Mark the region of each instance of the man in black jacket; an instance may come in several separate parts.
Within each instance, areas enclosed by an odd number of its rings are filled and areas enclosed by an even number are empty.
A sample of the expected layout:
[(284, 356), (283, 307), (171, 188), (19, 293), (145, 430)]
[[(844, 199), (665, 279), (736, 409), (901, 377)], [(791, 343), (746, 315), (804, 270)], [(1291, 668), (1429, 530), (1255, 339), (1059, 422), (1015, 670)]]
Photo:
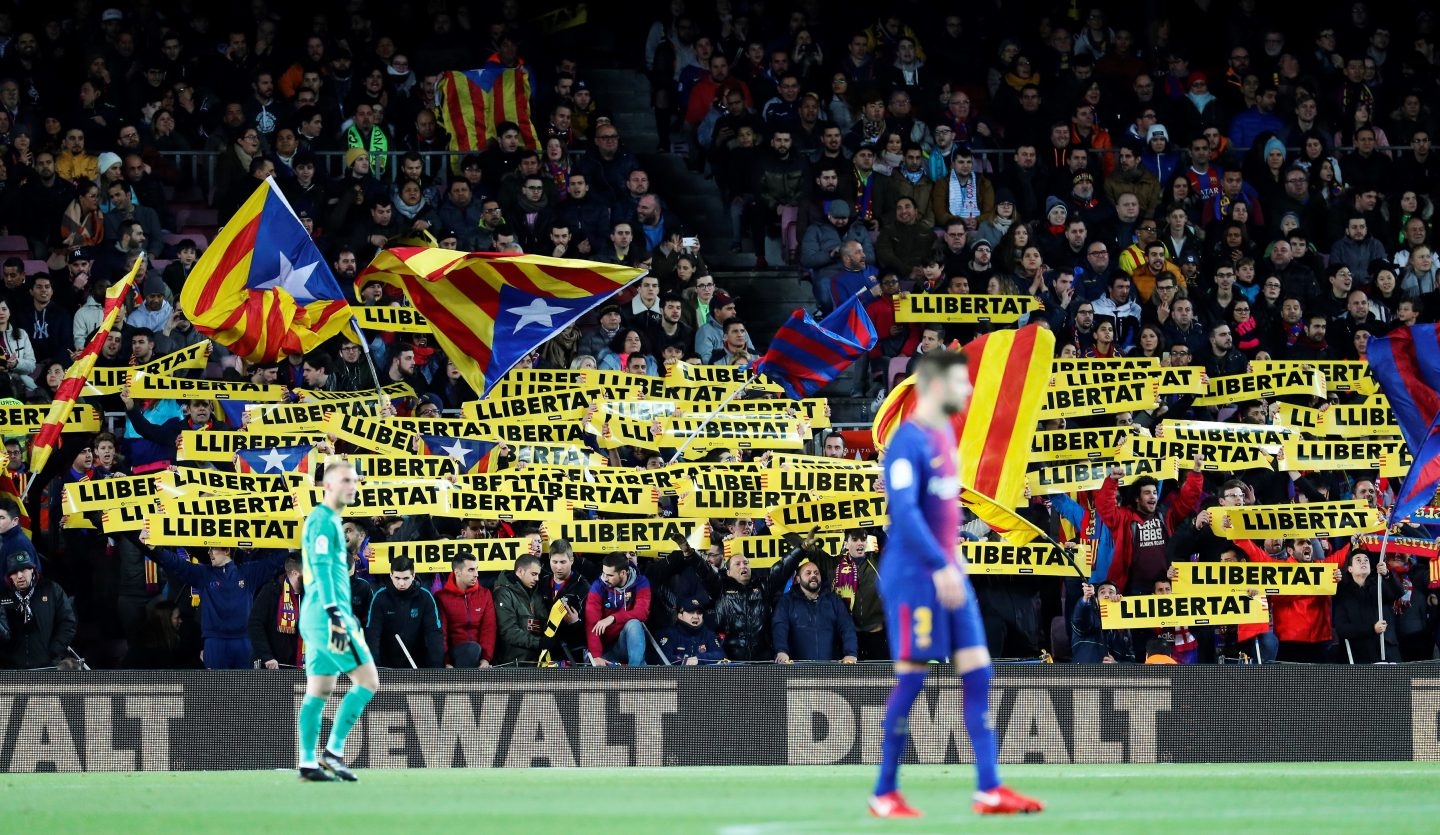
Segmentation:
[[(841, 661), (845, 663), (856, 663), (858, 652), (855, 626), (844, 604), (836, 594), (822, 587), (822, 575), (819, 565), (807, 558), (803, 558), (797, 571), (796, 580), (789, 592), (781, 597), (776, 604), (771, 624), (777, 663), (789, 663), (793, 661)], [(838, 644), (840, 657), (836, 659)]]
[(399, 556), (391, 561), (389, 583), (374, 594), (366, 625), (366, 639), (380, 667), (409, 668), (413, 657), (414, 666), (420, 668), (440, 668), (444, 666), (444, 649), (438, 609), (431, 593), (422, 586), (415, 584), (414, 564), (410, 557)]
[(65, 654), (76, 633), (77, 623), (72, 600), (55, 582), (40, 577), (37, 563), (27, 551), (15, 551), (6, 556), (4, 585), (0, 592), (0, 666), (12, 669), (33, 669), (54, 666)]
[(559, 601), (565, 604), (567, 612), (558, 629), (557, 635), (561, 640), (561, 655), (566, 654), (566, 647), (573, 648), (572, 660), (578, 660), (582, 655), (586, 642), (582, 620), (585, 603), (592, 580), (577, 564), (572, 546), (565, 539), (558, 539), (550, 543), (549, 554), (549, 574), (541, 578), (540, 588), (547, 612)]
[(774, 657), (771, 638), (771, 626), (774, 601), (799, 560), (802, 551), (796, 549), (762, 579), (752, 573), (748, 558), (742, 553), (737, 553), (724, 561), (721, 591), (713, 611), (717, 634), (723, 646), (726, 658), (735, 661), (767, 661)]
[(495, 659), (495, 665), (516, 664), (523, 666), (536, 666), (541, 650), (548, 650), (553, 654), (558, 653), (560, 644), (558, 636), (546, 637), (545, 632), (551, 606), (547, 605), (539, 587), (541, 575), (541, 559), (533, 553), (528, 553), (517, 558), (514, 572), (502, 574), (496, 581), (493, 594), (495, 606), (498, 643)]
[(253, 658), (263, 669), (274, 670), (282, 666), (303, 667), (303, 651), (298, 631), (300, 603), (304, 592), (301, 560), (292, 556), (285, 561), (283, 574), (262, 587), (251, 609), (248, 626)]

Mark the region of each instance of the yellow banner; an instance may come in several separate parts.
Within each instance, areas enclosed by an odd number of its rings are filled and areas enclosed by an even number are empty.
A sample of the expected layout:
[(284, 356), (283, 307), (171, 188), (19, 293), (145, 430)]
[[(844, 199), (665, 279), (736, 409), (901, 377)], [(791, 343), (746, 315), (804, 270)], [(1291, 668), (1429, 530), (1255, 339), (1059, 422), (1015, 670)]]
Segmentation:
[(113, 509), (101, 511), (101, 528), (106, 535), (124, 532), (137, 532), (144, 529), (146, 520), (150, 516), (157, 513), (155, 503), (138, 503), (122, 505)]
[(585, 427), (586, 431), (593, 435), (601, 449), (607, 450), (630, 446), (640, 449), (655, 452), (660, 451), (660, 444), (653, 434), (651, 419), (638, 419), (623, 417), (601, 411), (593, 415)]
[(294, 432), (323, 433), (329, 412), (337, 412), (355, 414), (373, 418), (376, 413), (376, 401), (372, 398), (368, 400), (354, 400), (331, 402), (268, 404), (247, 404), (246, 411), (248, 418), (244, 431)]
[(1082, 544), (1069, 544), (1063, 549), (1044, 542), (1021, 545), (999, 542), (961, 542), (958, 547), (958, 554), (967, 561), (966, 570), (970, 575), (1017, 575), (1032, 576), (1089, 577), (1093, 568), (1093, 550)]
[(770, 466), (781, 468), (800, 468), (830, 470), (842, 470), (881, 473), (881, 464), (876, 461), (866, 461), (847, 458), (834, 458), (822, 456), (783, 452), (773, 453)]
[[(744, 556), (752, 569), (770, 568), (785, 558), (796, 547), (784, 535), (764, 535), (727, 538), (723, 543), (723, 553), (726, 560), (738, 556)], [(824, 553), (837, 554), (844, 545), (845, 534), (837, 533), (823, 534), (816, 537), (816, 547)]]
[[(37, 406), (6, 405), (0, 407), (0, 434), (37, 433), (45, 421), (50, 409), (49, 405)], [(98, 432), (100, 428), (100, 420), (98, 412), (94, 406), (83, 404), (75, 404), (62, 428), (62, 432)]]
[(118, 393), (128, 382), (134, 373), (143, 372), (147, 374), (162, 375), (181, 370), (198, 370), (206, 367), (212, 344), (208, 339), (138, 366), (95, 367), (87, 380), (82, 396), (102, 395)]
[(130, 384), (130, 396), (136, 400), (149, 399), (198, 399), (223, 401), (234, 400), (258, 402), (279, 402), (289, 397), (289, 388), (277, 385), (263, 385), (247, 382), (230, 382), (174, 377), (137, 372)]
[(178, 516), (221, 517), (271, 516), (301, 518), (291, 496), (287, 494), (270, 494), (266, 495), (243, 495), (185, 498), (160, 497), (158, 501), (164, 513)]
[(362, 416), (337, 411), (331, 413), (325, 424), (324, 431), (358, 447), (378, 453), (409, 457), (417, 452), (417, 435), (388, 423)]
[(705, 450), (716, 447), (747, 449), (754, 448), (803, 449), (809, 437), (802, 434), (802, 423), (798, 418), (766, 419), (722, 414), (708, 420), (698, 417), (660, 419), (662, 445), (678, 447), (691, 438), (695, 439), (686, 450), (687, 455), (693, 452), (703, 455)]
[[(344, 509), (342, 516), (346, 518), (361, 518), (379, 516), (406, 516), (416, 514), (441, 515), (445, 508), (445, 495), (456, 490), (446, 481), (417, 481), (413, 482), (383, 482), (362, 484), (357, 491), (355, 501)], [(321, 488), (309, 488), (309, 505), (313, 507), (320, 502), (323, 495)]]
[[(1026, 474), (1026, 482), (1031, 494), (1035, 496), (1096, 490), (1100, 488), (1108, 474), (1111, 462), (1105, 461), (1083, 461), (1042, 467)], [(1120, 482), (1122, 486), (1131, 484), (1143, 476), (1148, 476), (1161, 480), (1172, 480), (1178, 478), (1179, 468), (1177, 460), (1172, 458), (1147, 460), (1130, 459), (1118, 461), (1124, 472)]]
[(654, 557), (670, 553), (676, 548), (671, 538), (677, 534), (684, 536), (691, 546), (701, 551), (708, 550), (708, 525), (701, 520), (685, 519), (661, 519), (657, 520), (614, 520), (544, 523), (541, 532), (547, 543), (563, 538), (571, 544), (575, 552), (585, 554), (606, 554), (619, 551), (631, 551), (640, 556)]
[(596, 400), (591, 390), (573, 388), (519, 397), (499, 398), (489, 397), (464, 403), (461, 410), (465, 418), (474, 421), (574, 422), (579, 420)]
[(1283, 447), (1280, 468), (1284, 470), (1318, 471), (1337, 470), (1379, 470), (1382, 477), (1400, 477), (1407, 472), (1414, 461), (1407, 444), (1400, 437), (1387, 437), (1377, 440), (1300, 440), (1287, 442)]
[(435, 479), (459, 475), (458, 461), (448, 456), (434, 455), (404, 457), (370, 454), (354, 454), (346, 457), (366, 482)]
[(585, 441), (584, 427), (576, 423), (561, 424), (515, 423), (500, 421), (493, 421), (488, 424), (488, 434), (482, 429), (478, 432), (455, 436), (457, 437), (490, 438), (496, 437), (513, 446), (532, 445), (550, 447), (558, 447), (570, 445), (584, 445)]
[(1110, 458), (1118, 445), (1127, 440), (1132, 435), (1128, 427), (1108, 427), (1104, 428), (1053, 430), (1035, 432), (1030, 462), (1044, 462)]
[(308, 480), (301, 476), (246, 474), (234, 473), (191, 467), (181, 467), (176, 470), (159, 472), (154, 475), (156, 493), (171, 496), (186, 492), (209, 493), (222, 495), (279, 493), (287, 492)]
[(299, 549), (303, 519), (298, 518), (194, 517), (166, 515), (148, 517), (145, 529), (149, 531), (149, 544), (158, 547), (210, 547)]
[(1384, 521), (1381, 511), (1356, 501), (1272, 505), (1257, 505), (1246, 507), (1216, 507), (1211, 509), (1211, 530), (1217, 536), (1232, 540), (1278, 538), (1331, 538), (1382, 530)]
[[(352, 401), (367, 401), (373, 404), (377, 398), (375, 391), (332, 391), (301, 389), (296, 389), (294, 393), (306, 402), (315, 401), (337, 403)], [(385, 385), (382, 390), (387, 399), (414, 398), (417, 394), (409, 384), (401, 382)]]
[(1044, 309), (1043, 303), (1031, 295), (937, 294), (920, 294), (902, 293), (894, 297), (895, 320), (900, 323), (991, 323), (1000, 324), (1017, 322), (1028, 313)]
[(1223, 422), (1166, 420), (1155, 428), (1155, 437), (1175, 441), (1194, 441), (1219, 444), (1249, 444), (1262, 447), (1265, 451), (1275, 455), (1286, 441), (1299, 439), (1298, 433), (1286, 427), (1223, 423)]
[(1052, 361), (1052, 376), (1063, 373), (1076, 372), (1083, 373), (1129, 369), (1160, 368), (1160, 362), (1158, 358), (1144, 357), (1128, 358), (1116, 357), (1112, 358), (1057, 358)]
[[(707, 385), (722, 384), (734, 386), (749, 383), (749, 391), (778, 392), (780, 387), (757, 377), (746, 368), (735, 366), (713, 365), (694, 365), (682, 362), (676, 362), (666, 368), (663, 378), (663, 384), (670, 387), (685, 388), (694, 385)], [(587, 378), (600, 372), (586, 371)]]
[(815, 528), (825, 531), (841, 531), (853, 528), (883, 527), (889, 522), (886, 512), (886, 498), (882, 495), (870, 495), (799, 503), (771, 508), (768, 514), (772, 527), (779, 531), (805, 535)]
[(456, 488), (445, 492), (442, 505), (430, 513), (451, 517), (483, 519), (544, 521), (568, 518), (573, 511), (568, 502), (549, 496), (530, 494), (502, 494), (481, 492)]
[(1322, 412), (1320, 410), (1284, 402), (1279, 402), (1276, 421), (1280, 425), (1312, 436), (1321, 434), (1320, 428)]
[(538, 473), (533, 473), (528, 469), (520, 471), (506, 471), (500, 475), (502, 485), (508, 483), (510, 492), (542, 496), (562, 500), (573, 510), (640, 515), (659, 515), (658, 488), (652, 485), (605, 483), (595, 483), (552, 478)]
[(673, 416), (677, 414), (680, 404), (673, 400), (606, 400), (599, 402), (598, 417), (617, 418), (646, 423), (647, 427), (649, 422), (657, 418)]
[(1047, 398), (1040, 414), (1039, 420), (1111, 414), (1128, 411), (1147, 411), (1156, 407), (1159, 399), (1159, 383), (1152, 380), (1144, 380), (1078, 389), (1070, 389), (1051, 387), (1046, 392)]
[(1206, 393), (1208, 378), (1201, 368), (1190, 366), (1180, 367), (1148, 367), (1136, 369), (1128, 369), (1056, 373), (1052, 379), (1052, 385), (1057, 388), (1076, 389), (1138, 381), (1152, 381), (1159, 382), (1159, 395), (1200, 395)]
[(1285, 395), (1295, 395), (1322, 398), (1326, 397), (1325, 380), (1319, 371), (1311, 369), (1292, 368), (1270, 372), (1250, 373), (1209, 379), (1207, 394), (1194, 400), (1194, 405), (1231, 405), (1263, 398), (1270, 399)]
[(1268, 360), (1251, 362), (1250, 367), (1253, 372), (1268, 373), (1290, 371), (1298, 368), (1318, 370), (1325, 378), (1326, 392), (1354, 392), (1365, 395), (1378, 391), (1378, 384), (1374, 378), (1368, 363), (1363, 361)]
[(812, 492), (770, 491), (764, 490), (755, 492), (716, 490), (698, 490), (687, 492), (681, 492), (677, 504), (676, 515), (687, 518), (720, 518), (734, 516), (763, 516), (767, 508), (813, 501), (817, 498)]
[(660, 377), (613, 370), (583, 369), (572, 373), (579, 374), (579, 384), (589, 387), (596, 387), (635, 390), (642, 392), (644, 397), (664, 399), (661, 394), (665, 381)]
[[(739, 413), (751, 416), (776, 417), (795, 416), (807, 421), (812, 430), (830, 428), (831, 422), (827, 401), (823, 398), (809, 398), (797, 401), (778, 399), (742, 399), (733, 401), (725, 406), (721, 414)], [(710, 409), (699, 409), (703, 413), (708, 413)], [(686, 409), (686, 414), (697, 410)]]
[(1203, 456), (1201, 467), (1203, 471), (1233, 471), (1257, 469), (1273, 469), (1273, 456), (1265, 453), (1260, 447), (1240, 444), (1154, 438), (1135, 436), (1130, 439), (1128, 448), (1122, 453), (1121, 460), (1132, 459), (1144, 460), (1173, 459), (1193, 464), (1193, 459), (1198, 455)]
[(605, 459), (591, 452), (590, 448), (577, 444), (558, 446), (547, 446), (529, 444), (515, 446), (513, 451), (516, 458), (529, 464), (575, 467), (588, 466), (599, 466), (605, 464)]
[(802, 469), (788, 467), (767, 469), (763, 475), (763, 489), (783, 491), (823, 493), (874, 493), (880, 473), (875, 471)]
[(237, 451), (317, 444), (325, 438), (322, 434), (314, 433), (299, 434), (201, 430), (182, 430), (177, 445), (177, 459), (181, 461), (231, 462)]
[(1341, 405), (1332, 404), (1319, 412), (1318, 431), (1326, 436), (1359, 439), (1369, 439), (1384, 436), (1400, 436), (1400, 431), (1388, 399), (1383, 393), (1377, 393), (1361, 404)]
[(1128, 596), (1116, 601), (1100, 601), (1102, 627), (1107, 630), (1117, 629), (1164, 628), (1182, 626), (1256, 624), (1269, 622), (1269, 606), (1264, 596), (1252, 598), (1244, 594), (1203, 594), (1177, 595), (1144, 595)]
[(1335, 595), (1337, 585), (1334, 578), (1335, 564), (1287, 562), (1275, 563), (1245, 563), (1185, 562), (1176, 564), (1180, 574), (1174, 580), (1173, 588), (1177, 594), (1203, 594), (1207, 593), (1244, 594), (1253, 589), (1265, 595)]
[(153, 473), (133, 476), (119, 476), (102, 479), (65, 483), (63, 491), (65, 513), (82, 513), (100, 510), (110, 510), (133, 505), (148, 505), (150, 497), (156, 494)]
[(409, 557), (414, 562), (417, 575), (451, 572), (453, 559), (463, 556), (475, 559), (479, 564), (479, 571), (495, 571), (512, 570), (518, 558), (530, 552), (530, 539), (526, 537), (514, 538), (443, 540), (374, 543), (369, 554), (369, 566), (371, 575), (388, 574), (393, 560), (401, 556)]
[(429, 333), (433, 331), (427, 320), (417, 311), (412, 308), (389, 305), (352, 305), (351, 309), (362, 328), (376, 332)]

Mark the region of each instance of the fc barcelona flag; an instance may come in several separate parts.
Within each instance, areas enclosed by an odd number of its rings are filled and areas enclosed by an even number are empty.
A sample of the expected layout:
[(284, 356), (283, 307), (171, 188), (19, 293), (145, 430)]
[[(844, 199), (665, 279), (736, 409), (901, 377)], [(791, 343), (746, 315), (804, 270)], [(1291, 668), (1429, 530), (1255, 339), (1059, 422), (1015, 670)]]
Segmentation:
[(641, 270), (602, 263), (528, 255), (509, 256), (492, 253), (466, 253), (440, 249), (403, 247), (383, 250), (356, 279), (357, 288), (374, 279), (403, 290), (413, 307), (428, 320), (442, 349), (474, 389), (483, 396), (516, 363), (644, 274)]
[(450, 149), (459, 154), (484, 152), (491, 138), (499, 139), (494, 129), (502, 122), (513, 122), (520, 127), (520, 147), (539, 150), (540, 144), (530, 115), (531, 73), (522, 61), (514, 68), (506, 68), (493, 54), (481, 69), (466, 71), (449, 71), (441, 74), (436, 83), (436, 97), (450, 135)]
[(181, 293), (181, 304), (196, 328), (250, 362), (272, 362), (287, 354), (308, 352), (346, 327), (351, 317), (349, 306), (327, 263), (271, 177), (262, 183), (223, 229), (196, 264)]
[(1390, 521), (1399, 521), (1430, 502), (1440, 488), (1440, 332), (1433, 323), (1398, 328), (1385, 337), (1371, 337), (1367, 347), (1367, 358), (1377, 382), (1389, 401), (1403, 437), (1412, 453), (1414, 462), (1397, 495)]
[(810, 396), (836, 378), (848, 367), (873, 347), (878, 337), (873, 323), (860, 301), (861, 296), (857, 293), (818, 324), (805, 310), (796, 310), (778, 331), (768, 351), (756, 364), (755, 370), (781, 386), (787, 396), (797, 400)]

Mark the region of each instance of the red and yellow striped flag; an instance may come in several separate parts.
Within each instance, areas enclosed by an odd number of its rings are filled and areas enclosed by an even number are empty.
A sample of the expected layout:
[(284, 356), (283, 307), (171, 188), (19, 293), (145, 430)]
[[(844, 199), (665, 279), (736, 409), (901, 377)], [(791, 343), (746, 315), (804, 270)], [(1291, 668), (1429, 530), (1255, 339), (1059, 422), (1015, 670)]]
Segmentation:
[(94, 367), (109, 333), (119, 320), (127, 296), (133, 291), (140, 264), (138, 259), (127, 275), (108, 289), (104, 305), (102, 321), (69, 368), (57, 390), (46, 418), (31, 445), (30, 472), (33, 477), (41, 472), (53, 450), (59, 442), (63, 428)]
[(520, 127), (520, 147), (539, 150), (540, 143), (530, 115), (531, 81), (530, 70), (522, 64), (513, 68), (504, 67), (494, 55), (480, 70), (450, 71), (441, 74), (436, 83), (436, 92), (450, 137), (450, 149), (458, 154), (484, 152), (491, 137), (496, 139), (495, 127), (503, 122), (513, 122)]
[(988, 497), (1004, 508), (1016, 508), (1023, 503), (1024, 478), (1041, 407), (1045, 402), (1054, 350), (1054, 334), (1035, 324), (1016, 330), (997, 331), (970, 342), (964, 347), (974, 390), (959, 439), (961, 485)]
[(374, 279), (399, 288), (428, 321), (447, 357), (455, 363), (466, 380), (482, 396), (517, 362), (644, 274), (643, 270), (594, 262), (533, 255), (508, 256), (491, 253), (466, 253), (440, 249), (402, 247), (382, 251), (356, 279), (357, 288)]

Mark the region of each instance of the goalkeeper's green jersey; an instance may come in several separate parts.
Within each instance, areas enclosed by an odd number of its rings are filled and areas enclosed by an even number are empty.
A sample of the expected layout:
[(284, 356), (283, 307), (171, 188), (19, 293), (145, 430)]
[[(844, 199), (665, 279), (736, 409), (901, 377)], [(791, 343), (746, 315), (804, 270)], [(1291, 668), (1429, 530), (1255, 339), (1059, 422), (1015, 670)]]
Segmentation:
[(350, 625), (355, 626), (351, 606), (350, 583), (348, 557), (341, 516), (322, 502), (312, 510), (305, 522), (302, 533), (302, 555), (304, 586), (300, 617), (301, 630), (322, 632), (329, 631), (327, 607), (335, 606)]

